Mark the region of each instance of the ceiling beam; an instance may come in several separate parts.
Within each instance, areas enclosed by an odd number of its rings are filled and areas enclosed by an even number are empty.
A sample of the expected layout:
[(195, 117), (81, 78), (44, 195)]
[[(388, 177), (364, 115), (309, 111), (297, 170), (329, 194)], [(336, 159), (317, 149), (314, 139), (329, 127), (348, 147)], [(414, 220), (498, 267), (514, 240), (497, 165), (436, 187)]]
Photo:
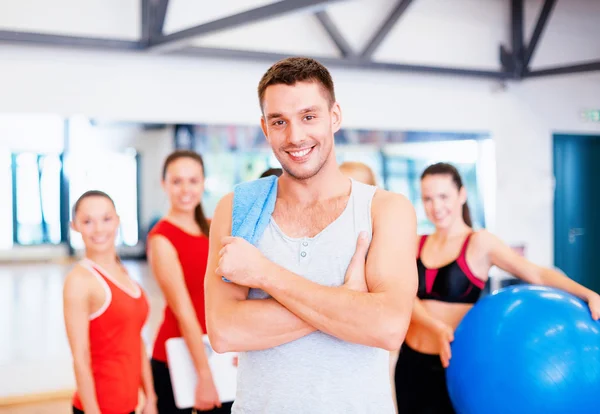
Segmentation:
[(139, 41), (133, 41), (117, 39), (88, 37), (70, 36), (28, 32), (18, 32), (14, 31), (0, 30), (0, 43), (20, 44), (41, 45), (94, 49), (123, 50), (139, 50), (144, 47)]
[(168, 6), (168, 0), (140, 0), (141, 8), (141, 43), (147, 48), (153, 38), (162, 35), (164, 23)]
[(523, 0), (511, 0), (511, 31), (512, 45), (511, 49), (512, 59), (512, 68), (513, 76), (517, 79), (521, 78), (525, 71), (524, 60), (524, 53), (525, 49), (524, 44), (524, 7)]
[(412, 2), (412, 0), (400, 0), (395, 7), (390, 13), (384, 22), (373, 36), (361, 54), (361, 58), (370, 58), (383, 41), (394, 26), (407, 9)]
[(536, 49), (537, 45), (546, 26), (550, 16), (556, 3), (556, 0), (546, 0), (543, 5), (540, 13), (535, 27), (532, 35), (524, 54), (523, 64), (525, 68), (529, 68), (530, 61)]
[(155, 11), (153, 25), (153, 33), (155, 34), (162, 35), (167, 11), (169, 4), (169, 0), (150, 0), (154, 5)]
[[(449, 75), (500, 80), (508, 78), (510, 74), (505, 72), (484, 70), (455, 68), (451, 67), (440, 67), (416, 65), (411, 65), (388, 62), (382, 62), (350, 58), (318, 57), (313, 57), (326, 66), (343, 68), (371, 70), (377, 70), (391, 72), (403, 72), (424, 73), (444, 75)], [(292, 56), (292, 54), (270, 53), (241, 50), (214, 48), (196, 47), (187, 47), (172, 52), (173, 55), (182, 56), (227, 59), (242, 60), (258, 62), (264, 62), (267, 64), (272, 64), (279, 60)]]
[(315, 13), (315, 16), (321, 25), (328, 34), (331, 39), (335, 44), (339, 51), (342, 57), (348, 58), (356, 56), (356, 54), (346, 39), (342, 34), (339, 29), (334, 23), (328, 13), (324, 10)]
[(188, 42), (195, 37), (241, 26), (296, 12), (310, 10), (315, 11), (319, 10), (328, 4), (343, 0), (281, 0), (276, 2), (219, 19), (193, 27), (166, 35), (157, 36), (151, 40), (149, 47), (152, 50), (173, 50)]
[(526, 74), (526, 78), (536, 77), (540, 77), (554, 75), (563, 75), (580, 73), (600, 71), (600, 60), (571, 65), (556, 67), (544, 68), (531, 71)]
[[(447, 67), (440, 67), (416, 65), (410, 65), (388, 62), (376, 62), (363, 59), (358, 59), (355, 55), (344, 58), (314, 57), (323, 64), (333, 67), (373, 70), (380, 70), (390, 72), (403, 72), (424, 73), (495, 79), (505, 79), (510, 76), (505, 72)], [(4, 42), (13, 44), (26, 43), (32, 45), (67, 47), (85, 49), (98, 49), (144, 51), (144, 46), (142, 42), (119, 40), (105, 39), (18, 32), (0, 31), (0, 43)], [(274, 53), (215, 48), (191, 47), (185, 47), (179, 50), (175, 50), (166, 55), (214, 58), (233, 59), (267, 63), (271, 64), (281, 59), (292, 56), (293, 54)]]
[(144, 45), (148, 44), (153, 34), (153, 29), (152, 25), (153, 21), (153, 7), (152, 0), (140, 0), (141, 9), (141, 41)]

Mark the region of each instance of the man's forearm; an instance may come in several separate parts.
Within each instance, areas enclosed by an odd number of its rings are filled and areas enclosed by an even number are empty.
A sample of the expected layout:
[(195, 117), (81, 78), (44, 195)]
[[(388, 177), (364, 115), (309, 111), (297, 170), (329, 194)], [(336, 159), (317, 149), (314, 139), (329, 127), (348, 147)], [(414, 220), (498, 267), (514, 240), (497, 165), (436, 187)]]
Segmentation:
[(404, 313), (410, 315), (411, 308), (407, 308), (405, 313), (401, 308), (403, 304), (400, 297), (397, 304), (392, 304), (383, 293), (360, 292), (341, 287), (330, 287), (317, 284), (274, 264), (269, 270), (270, 275), (263, 289), (289, 310), (315, 328), (345, 341), (371, 346), (386, 348), (391, 348), (388, 341), (394, 337), (394, 333), (407, 327), (409, 318), (401, 318)]
[(253, 300), (233, 301), (227, 305), (222, 307), (221, 313), (215, 323), (213, 346), (217, 352), (239, 352), (269, 349), (293, 341), (314, 332), (316, 329), (294, 314), (273, 299), (251, 299)]

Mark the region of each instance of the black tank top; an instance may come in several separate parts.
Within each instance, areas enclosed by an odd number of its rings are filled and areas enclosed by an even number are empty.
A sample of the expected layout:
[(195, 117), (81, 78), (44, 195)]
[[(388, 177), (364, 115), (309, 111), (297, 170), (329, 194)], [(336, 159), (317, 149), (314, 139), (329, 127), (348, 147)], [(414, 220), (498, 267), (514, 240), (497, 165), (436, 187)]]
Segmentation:
[(418, 249), (417, 264), (419, 280), (418, 295), (418, 299), (427, 299), (455, 303), (465, 303), (474, 304), (478, 300), (486, 283), (474, 276), (469, 268), (466, 261), (466, 251), (472, 232), (465, 239), (458, 258), (450, 263), (438, 268), (431, 269), (425, 267), (420, 258), (422, 249), (428, 235), (422, 235)]

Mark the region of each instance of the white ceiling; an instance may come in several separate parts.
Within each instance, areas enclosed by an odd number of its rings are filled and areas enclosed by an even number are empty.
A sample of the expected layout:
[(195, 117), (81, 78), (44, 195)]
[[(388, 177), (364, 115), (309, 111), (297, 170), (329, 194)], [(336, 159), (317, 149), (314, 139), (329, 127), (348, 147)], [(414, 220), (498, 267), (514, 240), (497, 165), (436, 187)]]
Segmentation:
[[(505, 44), (510, 48), (510, 0), (414, 0), (372, 56), (374, 60), (387, 62), (496, 70), (500, 69), (498, 45)], [(139, 40), (141, 31), (141, 0), (1, 0), (0, 5), (0, 30), (16, 31), (129, 40)], [(340, 57), (338, 49), (311, 11), (304, 11), (190, 39), (188, 44), (197, 46), (290, 54), (308, 54), (316, 56)], [(531, 68), (566, 65), (600, 59), (600, 0), (558, 0), (532, 59)], [(361, 51), (399, 0), (347, 0), (333, 3), (327, 7), (328, 14), (353, 49)], [(167, 34), (275, 2), (266, 0), (170, 0), (163, 32)], [(525, 43), (530, 37), (544, 0), (525, 0)]]

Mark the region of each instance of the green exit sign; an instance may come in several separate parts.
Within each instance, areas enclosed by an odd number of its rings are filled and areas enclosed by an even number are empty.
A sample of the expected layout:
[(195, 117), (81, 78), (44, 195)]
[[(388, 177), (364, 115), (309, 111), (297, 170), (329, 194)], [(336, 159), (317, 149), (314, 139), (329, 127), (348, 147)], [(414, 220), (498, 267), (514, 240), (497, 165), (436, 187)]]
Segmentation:
[(593, 122), (600, 122), (600, 110), (585, 110), (581, 112), (581, 117), (584, 121)]

